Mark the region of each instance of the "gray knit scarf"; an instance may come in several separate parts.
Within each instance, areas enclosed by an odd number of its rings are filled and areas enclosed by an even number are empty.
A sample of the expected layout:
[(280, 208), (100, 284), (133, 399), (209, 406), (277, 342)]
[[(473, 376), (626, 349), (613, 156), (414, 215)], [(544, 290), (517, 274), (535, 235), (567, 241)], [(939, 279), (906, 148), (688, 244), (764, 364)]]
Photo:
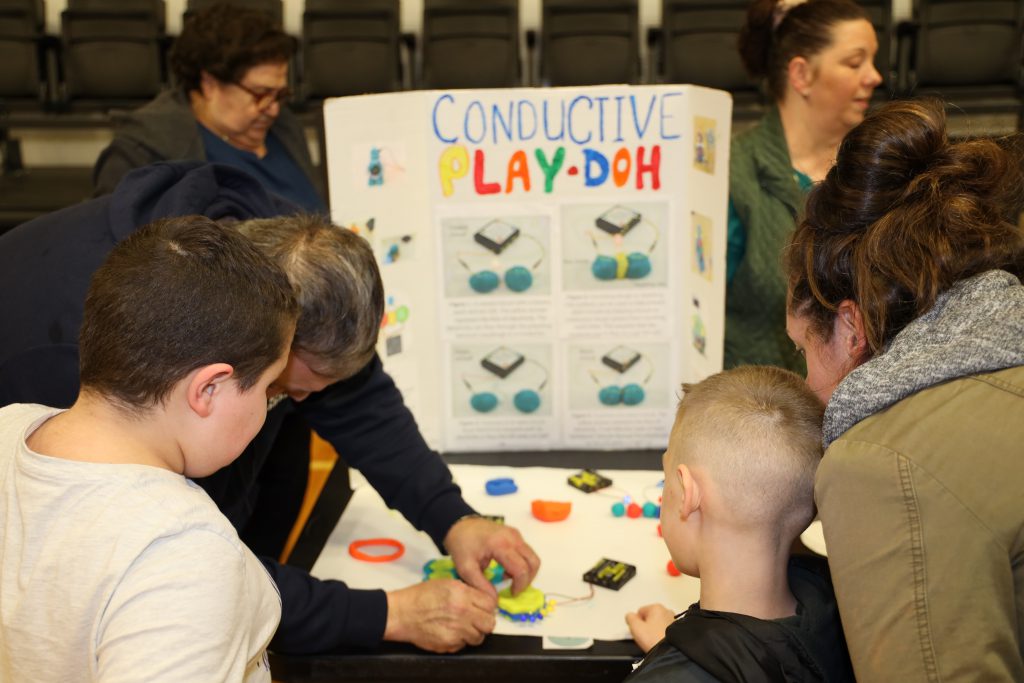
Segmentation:
[(939, 296), (932, 308), (912, 322), (893, 339), (883, 353), (852, 371), (837, 387), (826, 408), (823, 429), (823, 443), (826, 448), (846, 431), (862, 420), (923, 389), (957, 378), (1024, 365), (1024, 288), (1018, 278), (1004, 271), (992, 270), (961, 281)]

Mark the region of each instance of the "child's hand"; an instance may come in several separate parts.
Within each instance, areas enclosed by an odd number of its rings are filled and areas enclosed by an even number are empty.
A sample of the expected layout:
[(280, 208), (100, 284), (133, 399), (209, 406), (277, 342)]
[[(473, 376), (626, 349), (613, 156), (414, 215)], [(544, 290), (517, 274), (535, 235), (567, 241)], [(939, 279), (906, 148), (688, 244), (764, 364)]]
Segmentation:
[(664, 638), (666, 629), (675, 620), (675, 613), (665, 606), (660, 604), (650, 604), (642, 607), (636, 612), (629, 612), (626, 616), (626, 621), (633, 637), (638, 646), (646, 653)]

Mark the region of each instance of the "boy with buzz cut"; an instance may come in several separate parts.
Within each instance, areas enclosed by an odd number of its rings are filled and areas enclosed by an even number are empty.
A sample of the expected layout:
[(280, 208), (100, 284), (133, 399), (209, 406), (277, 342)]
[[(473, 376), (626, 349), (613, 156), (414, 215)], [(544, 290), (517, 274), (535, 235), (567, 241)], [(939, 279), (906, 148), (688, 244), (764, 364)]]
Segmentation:
[(794, 541), (814, 518), (813, 481), (822, 454), (821, 435), (823, 405), (800, 377), (778, 367), (744, 366), (714, 375), (695, 385), (686, 385), (663, 461), (665, 478), (661, 514), (661, 531), (675, 566), (688, 575), (701, 579), (700, 600), (677, 619), (663, 605), (648, 605), (625, 617), (635, 640), (648, 654), (628, 679), (629, 683), (659, 683), (663, 681), (852, 681), (853, 677), (825, 558), (789, 555)]
[(73, 406), (65, 411), (25, 403), (0, 408), (0, 681), (271, 681), (265, 651), (280, 619), (280, 599), (268, 574), (207, 495), (188, 478), (206, 476), (234, 460), (264, 423), (268, 388), (285, 365), (298, 310), (285, 274), (244, 237), (203, 217), (191, 216), (152, 222), (116, 246), (93, 276), (84, 308), (79, 344), (81, 391)]

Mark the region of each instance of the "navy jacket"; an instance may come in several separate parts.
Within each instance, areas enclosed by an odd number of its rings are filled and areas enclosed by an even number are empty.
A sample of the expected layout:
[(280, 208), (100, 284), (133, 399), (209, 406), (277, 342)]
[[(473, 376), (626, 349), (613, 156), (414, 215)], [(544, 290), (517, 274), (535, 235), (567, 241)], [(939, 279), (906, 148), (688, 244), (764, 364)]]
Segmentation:
[[(159, 163), (130, 172), (112, 194), (76, 205), (23, 224), (0, 237), (0, 321), (0, 406), (22, 401), (64, 407), (73, 404), (79, 389), (77, 341), (85, 295), (92, 274), (115, 244), (156, 218), (195, 214), (240, 220), (293, 213), (296, 207), (267, 191), (251, 175), (227, 166), (190, 161)], [(387, 502), (440, 545), (446, 532), (459, 517), (472, 513), (440, 457), (427, 447), (397, 388), (376, 358), (353, 378), (335, 384), (297, 404), (287, 399), (270, 411), (263, 429), (235, 462), (210, 477), (198, 481), (239, 530), (252, 513), (254, 484), (286, 414), (295, 410), (356, 469), (360, 470)], [(298, 569), (261, 557), (281, 592), (283, 608), (282, 621), (271, 647), (277, 650), (298, 653), (320, 652), (347, 645), (372, 646), (382, 639), (387, 613), (386, 596), (381, 590), (352, 590), (340, 581), (321, 581)]]

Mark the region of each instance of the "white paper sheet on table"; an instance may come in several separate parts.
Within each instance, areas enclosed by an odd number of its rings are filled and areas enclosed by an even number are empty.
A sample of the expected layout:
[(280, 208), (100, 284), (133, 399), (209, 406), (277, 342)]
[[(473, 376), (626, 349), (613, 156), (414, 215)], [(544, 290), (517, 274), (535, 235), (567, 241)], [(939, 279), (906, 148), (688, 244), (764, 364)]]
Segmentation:
[[(638, 574), (618, 592), (596, 586), (593, 600), (558, 606), (545, 620), (524, 625), (499, 618), (495, 633), (510, 635), (581, 636), (604, 640), (630, 639), (624, 614), (646, 604), (659, 602), (680, 613), (699, 598), (699, 580), (684, 576), (673, 577), (668, 574), (669, 553), (657, 531), (658, 519), (614, 517), (610, 509), (615, 500), (610, 495), (586, 494), (566, 484), (568, 476), (579, 470), (548, 468), (518, 468), (495, 466), (454, 465), (450, 468), (467, 501), (482, 514), (503, 514), (506, 523), (517, 528), (541, 557), (542, 565), (533, 585), (549, 594), (557, 593), (575, 597), (588, 595), (589, 586), (581, 576), (603, 557), (636, 565)], [(441, 555), (427, 535), (417, 531), (398, 513), (388, 510), (371, 486), (356, 483), (356, 491), (311, 572), (320, 579), (343, 579), (350, 587), (396, 589), (421, 581), (423, 564)], [(613, 480), (614, 493), (626, 492), (642, 504), (646, 495), (655, 501), (662, 491), (656, 488), (662, 477), (661, 471), (611, 470), (602, 473)], [(405, 555), (395, 562), (374, 564), (354, 560), (347, 551), (350, 541), (382, 537), (394, 538), (405, 544)], [(572, 514), (563, 522), (545, 523), (531, 516), (531, 502), (536, 499), (572, 502)], [(513, 477), (519, 492), (503, 496), (488, 496), (484, 487), (487, 480), (499, 477)]]

